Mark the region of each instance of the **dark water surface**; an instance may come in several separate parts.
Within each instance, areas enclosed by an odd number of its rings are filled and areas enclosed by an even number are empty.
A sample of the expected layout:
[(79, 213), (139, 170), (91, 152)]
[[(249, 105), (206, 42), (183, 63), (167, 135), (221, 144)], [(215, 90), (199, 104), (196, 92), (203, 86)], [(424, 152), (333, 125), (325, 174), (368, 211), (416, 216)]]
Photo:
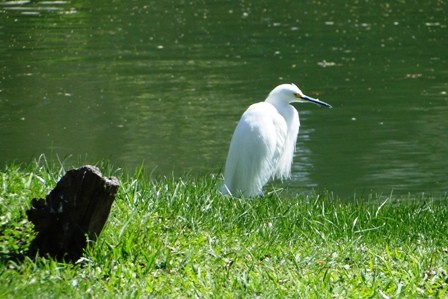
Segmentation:
[(298, 141), (292, 180), (285, 184), (292, 193), (327, 189), (342, 196), (369, 192), (402, 194), (413, 193), (447, 194), (448, 188), (448, 38), (446, 1), (282, 1), (277, 0), (255, 1), (138, 1), (0, 1), (0, 165), (13, 161), (26, 162), (44, 153), (49, 160), (68, 156), (93, 162), (108, 159), (116, 166), (132, 169), (144, 162), (146, 168), (156, 174), (170, 175), (218, 173), (223, 166), (232, 133), (241, 114), (251, 103), (262, 100), (276, 84), (294, 82), (306, 93), (330, 103), (335, 108), (327, 109), (312, 105), (298, 105), (302, 126)]

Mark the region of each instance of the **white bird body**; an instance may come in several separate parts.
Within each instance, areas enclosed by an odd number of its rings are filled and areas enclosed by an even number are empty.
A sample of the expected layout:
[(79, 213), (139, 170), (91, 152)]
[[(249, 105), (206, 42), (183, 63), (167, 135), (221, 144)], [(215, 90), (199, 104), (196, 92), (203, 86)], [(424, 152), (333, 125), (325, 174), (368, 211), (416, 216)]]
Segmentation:
[(277, 178), (282, 180), (290, 177), (292, 161), (300, 125), (298, 111), (289, 103), (298, 102), (302, 99), (329, 106), (325, 103), (305, 96), (295, 84), (284, 84), (276, 87), (268, 96), (265, 101), (253, 104), (244, 112), (233, 134), (226, 162), (224, 174), (224, 184), (221, 188), (221, 193), (225, 195), (238, 196), (236, 195), (251, 196), (263, 195), (263, 186), (271, 179)]

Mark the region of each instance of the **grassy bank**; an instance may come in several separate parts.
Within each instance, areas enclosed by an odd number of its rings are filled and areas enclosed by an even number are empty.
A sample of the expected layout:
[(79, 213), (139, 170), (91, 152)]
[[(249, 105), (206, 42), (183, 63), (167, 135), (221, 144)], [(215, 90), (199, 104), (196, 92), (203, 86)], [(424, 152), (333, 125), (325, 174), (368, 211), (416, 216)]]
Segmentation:
[(104, 174), (117, 176), (122, 183), (106, 227), (96, 244), (87, 251), (83, 262), (74, 265), (61, 263), (48, 259), (27, 259), (19, 262), (15, 257), (25, 250), (32, 236), (32, 226), (26, 222), (25, 212), (32, 197), (44, 197), (55, 185), (57, 178), (65, 172), (40, 162), (24, 167), (10, 166), (3, 169), (0, 176), (0, 298), (142, 298), (146, 297), (177, 298), (201, 297), (206, 298), (270, 297), (323, 298), (448, 298), (448, 207), (446, 199), (420, 198), (362, 198), (347, 200), (334, 198), (328, 194), (287, 198), (275, 192), (262, 199), (234, 199), (222, 197), (215, 191), (218, 183), (216, 179), (209, 177), (175, 179), (171, 178), (148, 179), (139, 171), (130, 175), (102, 168)]

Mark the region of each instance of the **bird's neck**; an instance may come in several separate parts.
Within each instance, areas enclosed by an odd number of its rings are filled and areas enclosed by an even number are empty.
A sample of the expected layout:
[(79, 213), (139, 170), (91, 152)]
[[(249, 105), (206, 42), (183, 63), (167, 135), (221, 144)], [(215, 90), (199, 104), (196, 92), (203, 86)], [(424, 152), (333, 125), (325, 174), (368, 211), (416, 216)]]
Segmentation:
[(288, 125), (288, 127), (291, 126), (296, 126), (293, 124), (297, 118), (297, 122), (299, 122), (298, 119), (298, 113), (296, 109), (291, 105), (290, 104), (287, 99), (283, 99), (278, 97), (268, 97), (265, 101), (269, 103), (274, 106), (280, 115), (284, 118)]
[(278, 97), (279, 96), (268, 96), (265, 101), (271, 104), (279, 111), (286, 109), (288, 109), (289, 104), (288, 101)]

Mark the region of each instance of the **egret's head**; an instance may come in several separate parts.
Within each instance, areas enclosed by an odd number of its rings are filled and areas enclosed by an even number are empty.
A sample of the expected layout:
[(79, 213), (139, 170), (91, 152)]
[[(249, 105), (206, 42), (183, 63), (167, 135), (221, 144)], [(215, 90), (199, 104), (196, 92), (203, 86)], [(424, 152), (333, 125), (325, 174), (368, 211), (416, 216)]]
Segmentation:
[(305, 95), (295, 84), (291, 83), (292, 84), (282, 84), (274, 88), (270, 93), (266, 101), (277, 102), (289, 103), (300, 102), (310, 102), (324, 106), (329, 108), (333, 108), (329, 104), (319, 100)]

